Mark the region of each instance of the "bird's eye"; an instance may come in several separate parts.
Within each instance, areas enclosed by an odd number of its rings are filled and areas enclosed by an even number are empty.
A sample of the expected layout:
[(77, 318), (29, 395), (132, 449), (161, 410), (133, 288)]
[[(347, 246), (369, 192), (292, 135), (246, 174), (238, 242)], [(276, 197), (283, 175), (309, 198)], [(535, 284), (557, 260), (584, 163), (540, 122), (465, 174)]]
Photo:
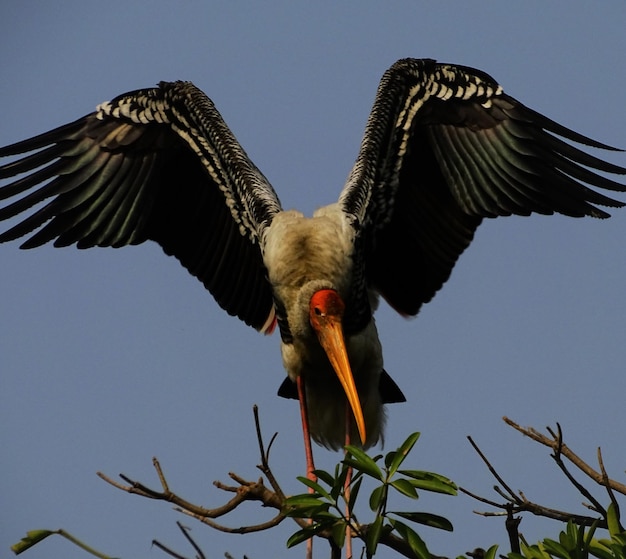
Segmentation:
[(315, 307), (314, 310), (315, 314), (319, 316), (321, 316), (323, 314), (321, 309), (319, 307)]

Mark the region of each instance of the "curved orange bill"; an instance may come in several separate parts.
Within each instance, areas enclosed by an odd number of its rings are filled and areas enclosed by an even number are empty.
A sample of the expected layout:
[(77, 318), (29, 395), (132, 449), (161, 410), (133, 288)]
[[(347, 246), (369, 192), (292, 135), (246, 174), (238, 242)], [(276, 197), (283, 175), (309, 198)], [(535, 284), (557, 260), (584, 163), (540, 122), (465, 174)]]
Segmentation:
[(365, 424), (361, 405), (349, 362), (340, 319), (335, 317), (327, 316), (327, 320), (324, 327), (317, 331), (319, 341), (328, 356), (329, 360), (335, 371), (344, 390), (353, 413), (359, 433), (362, 444), (365, 444), (366, 438)]

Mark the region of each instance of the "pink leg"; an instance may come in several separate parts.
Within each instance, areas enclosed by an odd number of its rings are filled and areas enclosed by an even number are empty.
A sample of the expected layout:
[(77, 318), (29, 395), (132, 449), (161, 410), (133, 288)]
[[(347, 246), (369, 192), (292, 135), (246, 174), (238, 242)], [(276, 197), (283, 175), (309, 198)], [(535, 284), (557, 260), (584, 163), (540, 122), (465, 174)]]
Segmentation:
[[(308, 413), (304, 381), (301, 376), (298, 376), (296, 382), (300, 406), (304, 443), (306, 460), (307, 474), (307, 478), (313, 481), (317, 481), (317, 477), (314, 473), (315, 468), (313, 458), (309, 425), (308, 418)], [(307, 541), (306, 555), (306, 559), (312, 559), (313, 540), (312, 538)], [(309, 487), (309, 494), (314, 491)]]
[(307, 477), (313, 481), (317, 481), (317, 478), (314, 473), (315, 468), (313, 458), (310, 433), (308, 418), (308, 413), (305, 389), (304, 382), (301, 376), (298, 376), (296, 381), (300, 407), (304, 441), (305, 452), (307, 468)]
[[(352, 469), (353, 468), (349, 467), (344, 485), (344, 496), (346, 503), (346, 517), (350, 523), (351, 519), (348, 504), (350, 497), (350, 488)], [(345, 428), (345, 445), (350, 445), (350, 434), (352, 422), (352, 411), (348, 403), (346, 401)], [(346, 536), (345, 540), (346, 552), (346, 559), (352, 559), (352, 553), (351, 530), (349, 523), (346, 529)]]

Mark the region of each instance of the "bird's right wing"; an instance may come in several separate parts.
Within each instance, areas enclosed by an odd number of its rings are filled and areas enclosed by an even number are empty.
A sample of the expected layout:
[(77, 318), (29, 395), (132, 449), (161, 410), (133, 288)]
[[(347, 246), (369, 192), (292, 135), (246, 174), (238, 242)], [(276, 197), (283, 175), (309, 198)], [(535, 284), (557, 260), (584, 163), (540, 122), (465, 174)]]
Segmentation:
[(465, 67), (439, 63), (428, 59), (405, 59), (395, 63), (382, 78), (368, 122), (358, 158), (340, 198), (342, 208), (355, 227), (364, 256), (357, 263), (355, 292), (364, 292), (364, 284), (376, 290), (397, 310), (406, 315), (415, 315), (422, 304), (428, 302), (448, 278), (459, 256), (472, 240), (475, 231), (484, 217), (559, 213), (576, 217), (584, 216), (607, 217), (608, 213), (597, 206), (619, 207), (625, 205), (592, 188), (624, 192), (626, 186), (596, 172), (626, 174), (626, 169), (602, 160), (574, 146), (573, 142), (601, 149), (616, 150), (573, 131), (532, 110), (505, 93), (495, 80), (483, 72)]
[(0, 220), (11, 219), (36, 206), (30, 214), (0, 235), (0, 243), (35, 233), (22, 244), (22, 248), (32, 248), (53, 240), (55, 246), (117, 247), (155, 240), (168, 255), (174, 255), (213, 295), (223, 309), (261, 331), (269, 331), (274, 321), (272, 294), (261, 255), (263, 232), (280, 208), (279, 200), (270, 184), (247, 156), (209, 99), (190, 82), (162, 82), (159, 87), (129, 92), (99, 106), (97, 111), (74, 122), (38, 136), (0, 149), (0, 157), (20, 156), (0, 167), (0, 180), (18, 176), (13, 182), (0, 186), (0, 200), (14, 198), (13, 202), (0, 209)]

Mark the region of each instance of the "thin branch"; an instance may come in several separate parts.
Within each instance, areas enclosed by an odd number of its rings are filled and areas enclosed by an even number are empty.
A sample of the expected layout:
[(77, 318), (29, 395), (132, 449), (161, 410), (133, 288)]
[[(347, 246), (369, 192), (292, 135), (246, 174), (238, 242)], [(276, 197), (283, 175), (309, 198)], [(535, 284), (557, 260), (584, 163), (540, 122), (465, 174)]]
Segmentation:
[[(515, 499), (515, 493), (497, 472), (470, 436), (467, 437), (474, 449), (479, 455), (497, 481), (502, 485), (512, 498)], [(503, 494), (502, 496), (506, 498)]]
[(195, 541), (190, 534), (191, 529), (183, 525), (178, 520), (176, 523), (180, 530), (182, 531), (183, 535), (188, 541), (193, 548), (194, 548), (198, 555), (196, 556), (200, 559), (205, 559), (204, 554), (201, 549)]
[[(190, 532), (190, 528), (184, 526), (181, 522), (177, 521), (176, 523), (183, 535), (194, 549), (197, 552), (196, 559), (206, 559), (203, 551), (191, 536), (189, 532)], [(152, 544), (176, 559), (187, 559), (186, 557), (174, 551), (163, 544), (156, 540), (153, 540)]]
[[(611, 481), (605, 469), (601, 451), (599, 447), (597, 451), (597, 456), (599, 465), (601, 472), (604, 485), (608, 493), (610, 499), (615, 509), (616, 515), (619, 520), (620, 517), (620, 510), (619, 505), (616, 499), (610, 483)], [(621, 529), (621, 523), (620, 526)]]
[(185, 556), (178, 553), (161, 543), (157, 540), (153, 540), (151, 545), (153, 545), (166, 553), (175, 559), (187, 559)]
[[(465, 494), (478, 501), (486, 504), (495, 508), (503, 508), (504, 505), (478, 495), (460, 486), (458, 490)], [(472, 511), (476, 514), (484, 516), (503, 516), (507, 514), (506, 512), (497, 512), (497, 513), (477, 511)]]
[(554, 433), (551, 428), (547, 427), (548, 432), (553, 436), (557, 443), (557, 446), (551, 456), (572, 485), (587, 499), (591, 502), (591, 505), (586, 505), (591, 509), (605, 517), (606, 517), (606, 511), (599, 501), (580, 483), (573, 476), (562, 459), (563, 437), (561, 426), (557, 423), (558, 434)]
[(271, 438), (266, 451), (265, 449), (260, 424), (259, 414), (257, 405), (253, 405), (253, 410), (255, 426), (261, 459), (261, 464), (256, 466), (266, 477), (274, 491), (280, 500), (284, 502), (285, 495), (272, 472), (269, 463), (269, 453), (272, 445), (277, 436), (277, 431)]
[[(469, 436), (468, 439), (474, 448), (488, 468), (490, 472), (504, 488), (506, 493), (496, 485), (493, 489), (507, 502), (503, 503), (497, 503), (483, 497), (480, 497), (462, 487), (459, 488), (460, 491), (480, 501), (496, 508), (501, 509), (504, 513), (495, 514), (493, 513), (477, 513), (485, 516), (500, 516), (516, 514), (524, 512), (529, 512), (535, 515), (566, 522), (571, 519), (576, 523), (580, 525), (591, 525), (595, 522), (597, 522), (597, 518), (580, 515), (547, 507), (531, 501), (527, 499), (523, 492), (519, 491), (519, 494), (513, 491), (496, 470), (472, 439)], [(562, 444), (560, 448), (566, 448)]]
[(218, 523), (208, 517), (198, 515), (188, 510), (180, 508), (175, 508), (176, 511), (192, 517), (216, 530), (226, 533), (239, 534), (247, 534), (266, 530), (276, 526), (283, 521), (286, 517), (281, 514), (276, 515), (275, 517), (268, 521), (260, 524), (237, 527), (229, 527)]
[(510, 426), (525, 435), (545, 446), (554, 450), (560, 443), (560, 453), (568, 459), (573, 464), (594, 481), (600, 485), (607, 487), (626, 496), (626, 485), (612, 480), (608, 480), (608, 487), (606, 484), (601, 473), (596, 471), (592, 468), (565, 445), (557, 440), (548, 438), (532, 428), (526, 428), (522, 427), (507, 417), (502, 419)]
[(221, 506), (210, 509), (193, 504), (171, 491), (158, 460), (154, 458), (153, 463), (162, 487), (162, 492), (152, 489), (137, 481), (133, 480), (124, 474), (119, 475), (128, 485), (118, 483), (99, 471), (98, 476), (115, 487), (126, 492), (157, 500), (163, 500), (174, 504), (177, 510), (195, 518), (221, 531), (240, 533), (254, 532), (272, 527), (281, 522), (284, 517), (281, 513), (269, 521), (264, 523), (246, 527), (230, 528), (211, 521), (210, 519), (218, 518), (232, 511), (244, 501), (261, 501), (263, 505), (281, 511), (283, 500), (277, 495), (264, 486), (262, 478), (255, 482), (248, 481), (233, 473), (229, 474), (231, 478), (240, 484), (236, 487), (228, 486), (220, 482), (213, 482), (217, 488), (225, 491), (235, 493), (234, 497)]

